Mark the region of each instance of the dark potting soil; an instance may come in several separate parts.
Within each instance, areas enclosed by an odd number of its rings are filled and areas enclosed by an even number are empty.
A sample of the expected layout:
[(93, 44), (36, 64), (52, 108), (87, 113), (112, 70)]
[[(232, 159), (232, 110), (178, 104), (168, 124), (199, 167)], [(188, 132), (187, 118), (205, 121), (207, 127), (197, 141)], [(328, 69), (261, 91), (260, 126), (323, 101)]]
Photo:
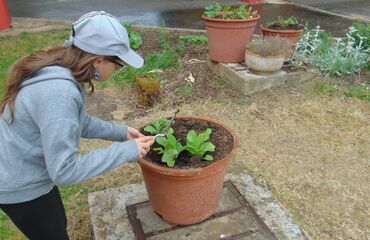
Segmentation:
[(299, 24), (290, 25), (287, 27), (282, 27), (282, 26), (278, 24), (273, 24), (275, 25), (271, 25), (267, 28), (277, 30), (299, 30), (304, 28), (304, 26)]
[[(204, 167), (209, 165), (224, 158), (232, 149), (233, 145), (233, 138), (231, 134), (223, 128), (213, 124), (209, 123), (201, 122), (197, 122), (190, 120), (178, 120), (171, 126), (174, 130), (174, 135), (176, 139), (180, 141), (182, 145), (186, 145), (186, 136), (190, 130), (194, 130), (198, 134), (205, 131), (207, 128), (211, 128), (212, 132), (208, 141), (212, 142), (216, 148), (214, 152), (207, 153), (212, 156), (214, 160), (211, 161), (203, 160), (198, 156), (194, 156), (192, 157), (190, 153), (184, 150), (179, 155), (176, 161), (174, 168), (179, 168), (183, 169), (190, 168), (195, 168)], [(157, 143), (153, 143), (151, 150), (147, 153), (146, 159), (162, 166), (167, 166), (165, 162), (161, 162), (162, 154), (158, 154), (152, 148), (157, 148), (162, 146)]]

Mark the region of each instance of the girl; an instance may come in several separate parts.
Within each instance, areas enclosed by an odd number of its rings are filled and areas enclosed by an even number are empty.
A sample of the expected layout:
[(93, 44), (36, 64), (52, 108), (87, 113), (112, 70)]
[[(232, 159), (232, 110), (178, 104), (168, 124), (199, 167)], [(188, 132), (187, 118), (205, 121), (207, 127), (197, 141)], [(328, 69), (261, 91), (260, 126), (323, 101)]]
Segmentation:
[[(138, 160), (146, 155), (154, 141), (154, 136), (144, 136), (136, 129), (123, 125), (119, 125), (91, 117), (85, 112), (85, 85), (88, 85), (93, 93), (92, 79), (104, 82), (116, 71), (122, 68), (125, 63), (137, 68), (143, 66), (143, 59), (130, 48), (127, 31), (116, 18), (104, 12), (90, 12), (72, 24), (71, 36), (64, 46), (45, 51), (36, 52), (20, 60), (13, 65), (10, 71), (5, 95), (0, 104), (0, 207), (29, 239), (68, 239), (66, 215), (57, 186), (82, 182), (113, 169), (125, 162)], [(77, 153), (81, 137), (118, 141), (105, 149), (98, 149), (82, 156)]]

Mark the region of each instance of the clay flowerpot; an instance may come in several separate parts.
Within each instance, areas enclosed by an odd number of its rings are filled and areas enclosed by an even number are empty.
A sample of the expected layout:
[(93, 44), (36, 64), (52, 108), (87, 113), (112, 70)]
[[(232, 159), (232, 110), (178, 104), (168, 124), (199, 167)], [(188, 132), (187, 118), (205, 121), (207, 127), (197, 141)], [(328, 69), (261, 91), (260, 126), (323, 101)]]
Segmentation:
[(235, 149), (237, 142), (236, 137), (230, 128), (219, 122), (208, 119), (196, 117), (177, 117), (176, 120), (190, 121), (195, 122), (208, 123), (223, 129), (229, 134), (232, 140), (232, 145), (230, 152), (225, 155), (222, 159), (214, 162), (202, 168), (171, 168), (157, 164), (147, 159), (141, 160), (139, 162), (143, 175), (150, 203), (155, 212), (161, 215), (167, 221), (173, 224), (186, 225), (198, 223), (206, 219), (215, 212), (218, 205), (227, 168)]
[(217, 62), (232, 63), (242, 62), (244, 59), (245, 46), (250, 40), (253, 36), (256, 26), (257, 22), (260, 17), (258, 14), (255, 18), (247, 19), (235, 19), (231, 20), (211, 18), (201, 15), (205, 23), (207, 32), (209, 53), (209, 58), (213, 61)]
[(285, 59), (285, 55), (273, 56), (261, 56), (252, 52), (247, 49), (245, 53), (245, 62), (247, 66), (253, 73), (258, 74), (271, 74), (280, 70), (283, 65)]
[(302, 25), (302, 29), (292, 30), (280, 30), (268, 28), (261, 25), (261, 29), (263, 37), (269, 36), (274, 37), (282, 37), (286, 38), (294, 45), (298, 42), (304, 31), (303, 27)]

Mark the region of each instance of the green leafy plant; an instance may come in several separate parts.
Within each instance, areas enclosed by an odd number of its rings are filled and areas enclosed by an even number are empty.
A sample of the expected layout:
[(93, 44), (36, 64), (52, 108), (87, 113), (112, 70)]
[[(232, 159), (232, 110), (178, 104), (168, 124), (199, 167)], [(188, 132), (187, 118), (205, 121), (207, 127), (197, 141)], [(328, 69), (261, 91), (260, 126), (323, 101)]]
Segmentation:
[(269, 28), (274, 27), (284, 28), (285, 29), (294, 26), (300, 25), (299, 21), (298, 20), (295, 16), (291, 16), (290, 18), (286, 19), (284, 19), (279, 16), (278, 19), (279, 20), (268, 22), (265, 26)]
[(203, 45), (207, 45), (208, 41), (208, 40), (207, 36), (203, 35), (180, 35), (179, 38), (179, 40), (193, 45), (198, 44)]
[(370, 49), (365, 49), (363, 46), (363, 41), (359, 41), (359, 45), (355, 45), (355, 39), (353, 36), (357, 30), (351, 26), (348, 30), (345, 38), (337, 39), (330, 37), (319, 27), (305, 32), (296, 46), (296, 50), (291, 63), (293, 67), (299, 67), (307, 65), (311, 65), (317, 67), (323, 74), (340, 76), (345, 75), (352, 75), (358, 73), (363, 69), (367, 67), (369, 61)]
[(180, 35), (179, 38), (179, 42), (177, 46), (176, 50), (179, 54), (183, 54), (186, 51), (187, 47), (193, 47), (197, 45), (207, 45), (208, 41), (208, 38), (204, 35)]
[(169, 124), (170, 120), (166, 119), (160, 119), (158, 120), (154, 120), (151, 124), (151, 125), (145, 127), (144, 130), (144, 131), (154, 135), (162, 133), (165, 127)]
[(173, 129), (169, 129), (168, 133), (167, 133), (166, 137), (160, 137), (156, 138), (156, 142), (161, 145), (163, 146), (161, 147), (152, 149), (158, 152), (159, 154), (163, 154), (161, 160), (163, 162), (167, 164), (167, 166), (172, 167), (175, 165), (176, 159), (178, 156), (185, 148), (175, 137), (173, 134)]
[(286, 38), (274, 37), (267, 37), (265, 38), (255, 38), (251, 40), (248, 44), (247, 48), (252, 52), (261, 56), (275, 56), (284, 55), (291, 51), (291, 47), (292, 47), (291, 43)]
[(370, 47), (370, 24), (356, 23), (355, 23), (351, 26), (355, 29), (350, 34), (352, 38), (353, 36), (354, 42), (354, 47), (358, 46), (362, 46), (365, 49), (369, 49)]
[(187, 135), (187, 144), (185, 147), (185, 149), (194, 155), (198, 155), (202, 157), (205, 160), (210, 161), (214, 160), (212, 156), (208, 154), (205, 156), (203, 155), (207, 152), (214, 152), (215, 150), (215, 145), (208, 141), (211, 133), (212, 133), (212, 131), (209, 127), (205, 132), (201, 133), (198, 136), (197, 134), (194, 130), (190, 130), (188, 134)]
[(251, 7), (246, 4), (243, 4), (238, 7), (233, 7), (229, 4), (222, 7), (219, 3), (215, 2), (210, 5), (205, 7), (205, 9), (204, 14), (208, 17), (212, 18), (225, 19), (248, 19), (253, 18), (257, 15), (257, 11), (254, 11)]
[(170, 49), (170, 45), (168, 40), (169, 36), (170, 33), (168, 29), (165, 28), (165, 24), (163, 20), (161, 20), (160, 25), (158, 30), (159, 36), (159, 42), (163, 50), (167, 50)]
[(209, 140), (210, 135), (213, 131), (209, 128), (203, 132), (198, 135), (194, 130), (190, 130), (187, 135), (186, 142), (187, 142), (185, 146), (181, 144), (181, 142), (173, 135), (174, 131), (171, 127), (165, 137), (160, 137), (156, 138), (156, 142), (162, 147), (152, 148), (159, 154), (163, 154), (161, 160), (162, 162), (166, 163), (168, 167), (174, 167), (177, 158), (182, 151), (187, 151), (193, 156), (199, 156), (203, 159), (208, 161), (212, 161), (213, 157), (209, 154), (205, 155), (207, 152), (211, 152), (215, 151), (215, 146)]
[(126, 24), (124, 25), (128, 33), (129, 37), (130, 47), (134, 49), (138, 49), (142, 44), (143, 43), (142, 38), (142, 34), (140, 32), (134, 31), (131, 24)]

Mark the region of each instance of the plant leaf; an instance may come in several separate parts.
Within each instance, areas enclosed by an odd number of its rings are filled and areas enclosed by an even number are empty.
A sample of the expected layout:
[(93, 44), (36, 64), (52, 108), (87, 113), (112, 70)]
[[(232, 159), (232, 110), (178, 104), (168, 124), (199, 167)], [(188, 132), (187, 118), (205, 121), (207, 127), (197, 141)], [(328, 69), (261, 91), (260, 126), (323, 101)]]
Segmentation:
[(164, 153), (162, 157), (162, 162), (166, 162), (169, 167), (173, 167), (175, 163), (175, 157), (177, 156), (178, 152), (174, 149), (170, 149)]
[(152, 134), (157, 134), (157, 130), (152, 126), (148, 125), (150, 126), (146, 126), (144, 129), (144, 131)]
[(197, 136), (196, 132), (194, 130), (190, 130), (187, 135), (187, 142), (190, 144), (194, 143), (195, 140)]
[(214, 158), (210, 155), (206, 155), (203, 159), (208, 161), (212, 161), (213, 159)]
[(203, 149), (204, 152), (214, 152), (215, 150), (215, 146), (214, 144), (210, 142), (207, 142), (203, 144), (204, 148)]

